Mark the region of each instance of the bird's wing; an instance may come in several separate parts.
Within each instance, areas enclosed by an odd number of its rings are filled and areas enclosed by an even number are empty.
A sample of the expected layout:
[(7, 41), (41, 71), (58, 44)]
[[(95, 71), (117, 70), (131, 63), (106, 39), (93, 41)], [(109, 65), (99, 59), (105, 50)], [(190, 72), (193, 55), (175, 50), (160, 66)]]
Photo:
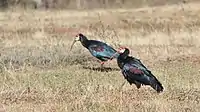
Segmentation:
[(140, 66), (136, 65), (138, 64), (130, 63), (132, 64), (128, 63), (123, 66), (123, 70), (124, 74), (123, 72), (124, 77), (128, 77), (126, 78), (133, 81), (138, 81), (144, 83), (148, 83), (150, 81), (150, 77), (147, 75), (149, 74), (144, 67)]
[(116, 51), (117, 50), (115, 50), (111, 47), (104, 43), (96, 41), (95, 43), (91, 44), (90, 45), (88, 48), (91, 53), (93, 56), (102, 58), (106, 59), (106, 60), (111, 58)]
[(134, 63), (134, 65), (139, 67), (140, 68), (148, 70), (146, 67), (147, 66), (144, 66), (140, 60), (134, 57), (130, 56), (128, 56), (127, 59), (128, 62), (132, 64)]
[(127, 73), (131, 73), (135, 75), (143, 75), (144, 73), (144, 71), (145, 69), (134, 64), (130, 64), (128, 63), (124, 65), (123, 70)]
[(123, 66), (123, 72), (124, 72), (123, 74), (129, 82), (133, 82), (132, 83), (136, 81), (143, 84), (147, 85), (151, 85), (151, 87), (153, 87), (156, 91), (157, 89), (157, 92), (163, 91), (163, 89), (162, 85), (157, 79), (151, 72), (151, 71), (146, 68), (140, 61), (136, 60), (137, 61), (131, 61), (127, 63)]

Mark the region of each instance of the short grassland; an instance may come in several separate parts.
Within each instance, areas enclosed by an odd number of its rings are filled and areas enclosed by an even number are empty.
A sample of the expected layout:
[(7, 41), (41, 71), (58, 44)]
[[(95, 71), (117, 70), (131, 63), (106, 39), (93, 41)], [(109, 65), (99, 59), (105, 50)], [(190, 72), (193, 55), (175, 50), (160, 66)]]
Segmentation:
[[(87, 11), (89, 10), (79, 11), (35, 11), (31, 10), (23, 11), (9, 11), (0, 13), (0, 105), (0, 109), (10, 112), (64, 112), (68, 111), (89, 112), (129, 112), (181, 112), (198, 112), (200, 109), (200, 49), (200, 37), (200, 4), (191, 4), (181, 6), (175, 5), (148, 8), (131, 9), (101, 10)], [(80, 31), (91, 39), (96, 39), (104, 41), (116, 48), (120, 46), (126, 46), (130, 48), (132, 55), (140, 59), (152, 72), (160, 81), (164, 87), (164, 92), (158, 95), (152, 88), (145, 86), (138, 90), (134, 85), (130, 86), (127, 82), (122, 86), (125, 81), (116, 63), (116, 59), (106, 64), (106, 68), (111, 66), (112, 70), (102, 71), (97, 70), (100, 66), (96, 59), (91, 56), (87, 50), (77, 43), (71, 51), (68, 50), (74, 36)]]

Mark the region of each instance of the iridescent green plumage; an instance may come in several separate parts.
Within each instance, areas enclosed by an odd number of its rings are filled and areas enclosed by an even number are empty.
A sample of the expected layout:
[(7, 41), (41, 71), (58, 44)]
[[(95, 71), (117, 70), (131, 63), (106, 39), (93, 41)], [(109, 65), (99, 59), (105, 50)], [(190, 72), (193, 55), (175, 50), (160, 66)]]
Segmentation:
[(143, 85), (149, 85), (158, 92), (162, 92), (164, 88), (163, 87), (162, 85), (157, 79), (151, 72), (151, 71), (146, 68), (139, 59), (138, 59), (134, 57), (128, 56), (129, 54), (129, 49), (125, 48), (125, 49), (122, 54), (121, 52), (117, 59), (118, 66), (121, 68), (121, 71), (124, 77), (130, 84), (134, 83), (137, 87), (138, 88), (140, 88), (142, 84)]
[[(102, 61), (100, 62), (104, 62), (106, 61), (114, 59), (112, 58), (117, 58), (119, 55), (120, 54), (116, 54), (117, 52), (115, 49), (103, 42), (96, 40), (91, 40), (87, 39), (87, 37), (80, 33), (81, 34), (78, 34), (75, 40), (78, 41), (80, 41), (83, 46), (89, 50), (89, 51), (92, 55), (93, 56), (100, 60)], [(115, 57), (111, 57), (115, 54), (117, 55), (113, 56)], [(73, 44), (75, 43), (74, 41)]]

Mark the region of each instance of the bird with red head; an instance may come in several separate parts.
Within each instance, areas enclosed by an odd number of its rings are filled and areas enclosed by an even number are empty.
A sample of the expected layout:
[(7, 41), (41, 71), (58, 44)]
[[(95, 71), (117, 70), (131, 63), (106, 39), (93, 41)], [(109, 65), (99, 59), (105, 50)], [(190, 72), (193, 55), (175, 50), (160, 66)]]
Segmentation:
[(164, 89), (162, 85), (157, 79), (151, 72), (151, 71), (146, 68), (139, 59), (135, 58), (136, 57), (129, 56), (130, 51), (129, 50), (127, 47), (121, 47), (116, 51), (120, 54), (119, 55), (117, 58), (117, 63), (122, 72), (122, 73), (124, 77), (129, 83), (131, 86), (131, 84), (135, 84), (138, 89), (142, 86), (140, 85), (149, 85), (158, 92), (158, 93), (163, 91), (163, 89)]

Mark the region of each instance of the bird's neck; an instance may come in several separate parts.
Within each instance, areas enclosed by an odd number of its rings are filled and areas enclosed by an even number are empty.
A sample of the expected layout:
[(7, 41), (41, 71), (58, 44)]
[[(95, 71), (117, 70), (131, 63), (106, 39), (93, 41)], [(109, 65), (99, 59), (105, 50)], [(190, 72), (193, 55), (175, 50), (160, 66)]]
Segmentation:
[(85, 47), (88, 48), (89, 44), (89, 40), (87, 39), (83, 39), (85, 40), (81, 40), (81, 44)]
[(128, 54), (123, 53), (125, 54), (120, 54), (119, 57), (120, 60), (126, 60), (126, 59), (128, 56)]
[(122, 69), (125, 63), (124, 63), (123, 59), (117, 58), (117, 63), (120, 68), (121, 69)]
[(118, 66), (121, 68), (123, 67), (127, 60), (128, 55), (122, 54), (121, 53), (117, 59)]

